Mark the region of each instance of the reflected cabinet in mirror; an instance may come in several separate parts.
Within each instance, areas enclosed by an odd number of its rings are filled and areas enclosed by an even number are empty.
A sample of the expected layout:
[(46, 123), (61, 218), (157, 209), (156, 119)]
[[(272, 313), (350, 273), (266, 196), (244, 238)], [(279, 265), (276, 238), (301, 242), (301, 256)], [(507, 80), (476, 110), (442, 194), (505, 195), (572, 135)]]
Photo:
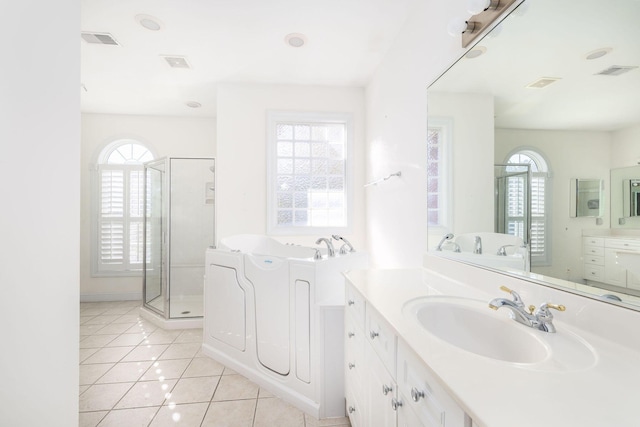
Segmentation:
[(428, 88), (429, 137), (428, 142), (428, 250), (445, 257), (529, 278), (538, 283), (640, 310), (640, 271), (633, 266), (640, 265), (640, 72), (640, 2), (636, 0), (597, 1), (593, 0), (524, 0)]

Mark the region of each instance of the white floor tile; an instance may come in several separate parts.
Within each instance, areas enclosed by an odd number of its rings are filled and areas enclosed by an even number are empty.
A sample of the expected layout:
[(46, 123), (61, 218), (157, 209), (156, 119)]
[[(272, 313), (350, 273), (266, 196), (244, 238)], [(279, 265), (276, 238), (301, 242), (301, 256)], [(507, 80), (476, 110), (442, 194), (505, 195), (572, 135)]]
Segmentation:
[(213, 395), (220, 377), (214, 377), (183, 378), (179, 380), (171, 393), (170, 397), (167, 398), (165, 405), (170, 404), (196, 403), (199, 402), (209, 402)]
[[(145, 362), (140, 361), (136, 362), (123, 362), (115, 364), (115, 365), (95, 382), (99, 384), (104, 383), (132, 382), (138, 380), (149, 367), (152, 362)], [(92, 365), (84, 365), (88, 367)]]
[(105, 384), (93, 385), (80, 396), (79, 401), (79, 408), (80, 412), (107, 410), (112, 409), (117, 402), (122, 398), (133, 385), (133, 383), (118, 383), (116, 384)]
[[(236, 401), (211, 402), (201, 426), (204, 427), (253, 427), (254, 414), (257, 400), (234, 400)], [(277, 427), (275, 424), (270, 427)]]
[(214, 376), (221, 376), (224, 370), (224, 366), (216, 361), (208, 357), (202, 357), (200, 358), (194, 358), (191, 362), (186, 370), (183, 375), (183, 377), (191, 377)]
[(126, 333), (118, 336), (107, 344), (106, 347), (125, 346), (136, 346), (141, 343), (145, 339), (145, 335), (139, 333), (127, 334)]
[(176, 379), (181, 377), (192, 359), (174, 359), (172, 360), (167, 360), (155, 361), (147, 371), (140, 379), (142, 381), (165, 379)]
[(271, 427), (275, 426), (282, 427), (305, 427), (304, 413), (296, 408), (277, 398), (271, 399), (258, 399), (255, 415), (254, 427)]
[(107, 335), (90, 335), (86, 336), (81, 340), (79, 344), (79, 348), (83, 349), (84, 348), (100, 348), (105, 346), (120, 335), (114, 334), (109, 334)]
[(177, 330), (173, 330), (169, 331), (160, 329), (157, 329), (146, 338), (145, 343), (148, 344), (169, 344), (173, 343), (176, 338), (180, 335), (181, 331)]
[(137, 382), (117, 404), (116, 409), (156, 406), (162, 405), (167, 395), (171, 392), (177, 381), (175, 380), (167, 380), (165, 381), (153, 381)]
[(202, 343), (185, 343), (177, 344), (175, 343), (170, 345), (168, 349), (160, 356), (159, 360), (174, 359), (191, 358), (195, 356), (195, 355), (201, 347)]
[(153, 361), (157, 360), (162, 353), (168, 348), (168, 345), (147, 345), (143, 344), (138, 346), (133, 350), (122, 360), (123, 362), (132, 361)]
[(79, 427), (96, 427), (99, 423), (109, 411), (97, 411), (95, 412), (81, 412), (79, 415)]
[(115, 365), (112, 363), (105, 364), (95, 364), (79, 365), (79, 385), (90, 385), (94, 383), (102, 376), (111, 369)]
[(108, 415), (104, 417), (98, 427), (147, 427), (158, 411), (159, 407), (148, 407), (146, 408), (138, 408), (114, 410), (110, 411)]
[(163, 406), (157, 414), (150, 426), (151, 427), (162, 427), (181, 426), (185, 427), (200, 426), (209, 405), (208, 403), (196, 403), (192, 404), (187, 404)]
[(109, 363), (113, 363), (118, 362), (136, 347), (131, 346), (126, 347), (108, 347), (102, 348), (97, 351), (82, 362), (82, 364)]
[(213, 401), (221, 401), (245, 399), (257, 399), (259, 386), (257, 385), (241, 375), (229, 375), (227, 376), (222, 376), (213, 398)]

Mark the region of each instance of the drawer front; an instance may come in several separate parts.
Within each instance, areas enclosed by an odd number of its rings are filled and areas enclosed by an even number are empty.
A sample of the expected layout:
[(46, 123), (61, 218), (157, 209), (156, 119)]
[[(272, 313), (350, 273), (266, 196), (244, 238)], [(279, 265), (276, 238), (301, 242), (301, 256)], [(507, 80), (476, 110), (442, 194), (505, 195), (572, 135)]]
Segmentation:
[(364, 328), (365, 310), (365, 300), (352, 286), (348, 285), (345, 292), (345, 312), (353, 317), (360, 328)]
[(356, 327), (355, 320), (348, 314), (345, 318), (345, 379), (347, 384), (352, 384), (356, 387), (360, 387), (365, 377), (364, 373), (366, 369), (364, 362), (364, 346), (366, 342), (364, 338), (364, 333), (362, 328)]
[(584, 246), (583, 249), (583, 253), (585, 257), (589, 255), (602, 256), (604, 256), (604, 247), (588, 246)]
[(416, 412), (421, 419), (430, 420), (426, 425), (434, 425), (444, 427), (464, 427), (469, 425), (470, 421), (464, 412), (439, 384), (433, 376), (423, 364), (404, 344), (400, 343), (398, 347), (398, 374), (397, 378), (398, 390), (403, 399), (403, 405)]
[(588, 280), (602, 281), (604, 277), (604, 266), (593, 265), (589, 264), (584, 264), (584, 273), (583, 277)]
[(583, 245), (588, 246), (596, 246), (603, 247), (604, 245), (605, 239), (600, 237), (583, 237)]
[(364, 416), (365, 415), (364, 411), (365, 409), (360, 399), (353, 392), (348, 386), (346, 392), (346, 397), (345, 401), (346, 409), (347, 416), (349, 417), (350, 423), (352, 427), (365, 427)]
[(630, 251), (636, 250), (640, 251), (640, 240), (635, 240), (613, 239), (607, 239), (605, 243), (605, 247), (610, 248), (632, 250)]
[(366, 339), (371, 345), (380, 358), (388, 372), (395, 376), (396, 362), (396, 338), (391, 327), (382, 319), (378, 313), (367, 308), (366, 315), (366, 326), (365, 331)]
[(583, 260), (585, 264), (588, 264), (600, 266), (604, 266), (604, 256), (590, 255), (585, 255)]

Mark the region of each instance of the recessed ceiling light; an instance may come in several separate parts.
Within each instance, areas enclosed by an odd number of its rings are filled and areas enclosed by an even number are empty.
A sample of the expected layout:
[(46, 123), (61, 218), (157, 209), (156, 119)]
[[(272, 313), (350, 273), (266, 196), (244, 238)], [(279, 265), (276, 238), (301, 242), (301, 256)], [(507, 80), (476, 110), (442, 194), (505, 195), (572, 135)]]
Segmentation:
[(162, 29), (162, 25), (160, 21), (156, 18), (149, 15), (143, 14), (139, 14), (135, 16), (135, 20), (142, 26), (147, 29), (153, 31), (158, 31)]
[(583, 56), (587, 60), (591, 60), (600, 58), (606, 55), (612, 51), (612, 48), (602, 48), (589, 52)]
[(474, 59), (486, 53), (487, 49), (486, 47), (482, 46), (475, 46), (475, 47), (467, 52), (464, 56), (465, 58), (470, 59)]
[(186, 105), (191, 108), (200, 108), (202, 106), (199, 102), (193, 101), (190, 101), (186, 102)]
[(289, 46), (297, 48), (302, 47), (307, 41), (307, 39), (305, 35), (298, 33), (292, 33), (285, 36), (285, 41)]
[(538, 89), (540, 88), (544, 88), (561, 79), (562, 78), (548, 77), (542, 77), (531, 83), (526, 86), (526, 88), (534, 88)]

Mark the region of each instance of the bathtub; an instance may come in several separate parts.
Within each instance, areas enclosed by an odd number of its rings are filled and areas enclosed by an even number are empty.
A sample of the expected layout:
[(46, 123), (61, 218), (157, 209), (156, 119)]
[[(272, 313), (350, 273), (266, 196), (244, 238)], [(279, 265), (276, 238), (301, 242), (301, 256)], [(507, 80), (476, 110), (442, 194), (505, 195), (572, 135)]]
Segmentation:
[(344, 417), (343, 368), (343, 324), (344, 284), (343, 271), (366, 268), (368, 264), (366, 252), (357, 252), (329, 257), (322, 251), (323, 259), (316, 259), (317, 248), (283, 244), (266, 236), (252, 235), (240, 235), (222, 239), (218, 248), (207, 250), (206, 257), (203, 352), (247, 377), (266, 389), (316, 418)]

